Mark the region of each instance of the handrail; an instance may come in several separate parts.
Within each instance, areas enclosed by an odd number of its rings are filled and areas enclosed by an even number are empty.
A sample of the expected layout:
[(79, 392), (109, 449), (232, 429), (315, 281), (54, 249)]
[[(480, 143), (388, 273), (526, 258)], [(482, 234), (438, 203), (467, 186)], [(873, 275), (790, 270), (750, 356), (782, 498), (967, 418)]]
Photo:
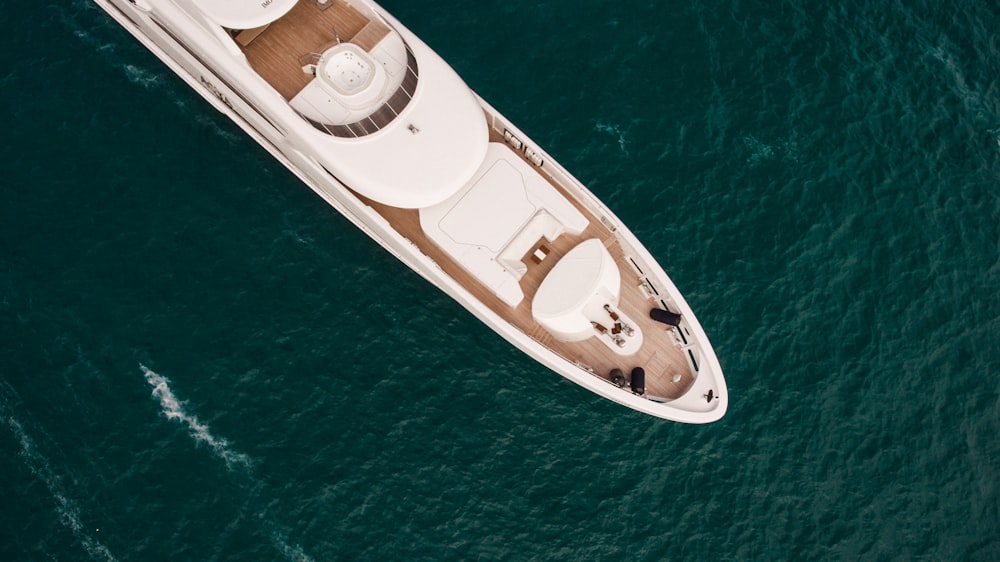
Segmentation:
[(346, 138), (355, 138), (365, 136), (381, 130), (395, 119), (407, 106), (415, 93), (418, 80), (418, 69), (416, 59), (408, 45), (404, 45), (407, 57), (406, 73), (399, 87), (386, 102), (366, 117), (358, 121), (347, 124), (325, 124), (314, 120), (296, 110), (299, 115), (318, 130), (337, 137)]

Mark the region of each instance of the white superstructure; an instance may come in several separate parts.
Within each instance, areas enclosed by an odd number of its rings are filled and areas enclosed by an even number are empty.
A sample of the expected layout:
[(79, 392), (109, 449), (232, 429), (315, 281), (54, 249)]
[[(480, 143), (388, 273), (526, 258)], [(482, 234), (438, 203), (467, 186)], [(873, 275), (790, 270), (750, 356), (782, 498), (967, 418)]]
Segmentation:
[(705, 423), (719, 419), (728, 407), (728, 394), (719, 362), (698, 321), (667, 275), (634, 236), (599, 200), (512, 124), (469, 89), (445, 62), (375, 3), (358, 0), (94, 0), (213, 105), (240, 126), (330, 204), (376, 241), (524, 352), (565, 377), (605, 397), (654, 416), (689, 423)]

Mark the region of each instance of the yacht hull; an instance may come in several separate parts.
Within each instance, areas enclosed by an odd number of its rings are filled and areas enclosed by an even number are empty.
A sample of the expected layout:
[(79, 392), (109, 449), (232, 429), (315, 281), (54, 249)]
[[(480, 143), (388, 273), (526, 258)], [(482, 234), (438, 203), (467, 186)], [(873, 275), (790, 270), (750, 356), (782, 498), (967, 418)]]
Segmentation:
[[(680, 396), (666, 398), (636, 394), (615, 384), (607, 376), (547, 344), (521, 326), (516, 326), (495, 307), (487, 306), (480, 293), (458, 279), (410, 238), (403, 235), (376, 207), (338, 180), (310, 154), (310, 147), (300, 141), (299, 124), (285, 118), (275, 96), (262, 92), (251, 71), (226, 57), (213, 57), (213, 42), (218, 40), (197, 27), (185, 28), (190, 17), (171, 2), (159, 0), (94, 0), (105, 11), (218, 111), (224, 114), (336, 210), (403, 263), (458, 302), (507, 341), (543, 365), (600, 396), (649, 415), (685, 423), (708, 423), (722, 418), (728, 407), (728, 394), (720, 363), (700, 323), (676, 287), (654, 258), (614, 214), (566, 170), (479, 96), (475, 96), (495, 131), (502, 131), (531, 149), (531, 158), (545, 162), (548, 177), (557, 179), (610, 230), (624, 248), (636, 271), (628, 272), (648, 289), (650, 302), (660, 302), (684, 318), (684, 325), (677, 330), (676, 351), (688, 359), (692, 381)], [(398, 31), (421, 57), (436, 57), (432, 51), (393, 17), (371, 3), (365, 3)], [(268, 115), (268, 106), (276, 108)]]

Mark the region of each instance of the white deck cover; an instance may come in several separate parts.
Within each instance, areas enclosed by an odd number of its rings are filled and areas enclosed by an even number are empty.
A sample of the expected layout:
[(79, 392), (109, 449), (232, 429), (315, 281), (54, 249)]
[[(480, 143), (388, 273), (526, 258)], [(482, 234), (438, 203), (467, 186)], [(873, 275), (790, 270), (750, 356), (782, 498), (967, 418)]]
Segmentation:
[(333, 137), (317, 131), (326, 146), (318, 149), (316, 155), (323, 165), (341, 181), (366, 197), (394, 207), (416, 209), (438, 204), (462, 190), (480, 167), (487, 150), (489, 132), (484, 112), (477, 99), (456, 73), (421, 43), (412, 43), (411, 48), (419, 65), (419, 79), (416, 93), (404, 111), (384, 128), (374, 133), (355, 139)]
[(567, 253), (546, 276), (538, 290), (532, 303), (532, 314), (535, 320), (558, 339), (565, 341), (580, 341), (596, 334), (590, 320), (600, 321), (604, 316), (603, 304), (617, 305), (620, 294), (620, 274), (611, 255), (597, 238), (584, 241)]
[(240, 30), (260, 27), (276, 21), (291, 10), (296, 4), (298, 0), (194, 0), (196, 5), (215, 22), (227, 28)]
[[(520, 274), (508, 270), (496, 259), (520, 232), (534, 230), (527, 228), (535, 217), (544, 217), (546, 221), (559, 223), (557, 231), (580, 234), (589, 222), (574, 206), (525, 162), (515, 155), (503, 144), (490, 143), (484, 162), (467, 186), (443, 203), (420, 210), (420, 223), (427, 236), (450, 255), (465, 269), (493, 291), (510, 306), (516, 306), (524, 298), (519, 283)], [(544, 235), (539, 231), (536, 240)], [(559, 235), (550, 230), (549, 235)]]

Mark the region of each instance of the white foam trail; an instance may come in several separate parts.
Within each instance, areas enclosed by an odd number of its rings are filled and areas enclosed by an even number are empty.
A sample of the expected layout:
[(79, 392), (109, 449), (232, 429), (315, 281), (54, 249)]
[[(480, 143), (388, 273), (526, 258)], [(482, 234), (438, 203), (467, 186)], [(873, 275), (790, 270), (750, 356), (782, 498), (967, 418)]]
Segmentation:
[(187, 116), (193, 115), (195, 122), (202, 126), (206, 127), (213, 133), (231, 143), (239, 142), (242, 137), (227, 131), (220, 126), (215, 115), (203, 111), (200, 107), (190, 111), (184, 96), (174, 95), (174, 84), (169, 74), (162, 74), (130, 64), (123, 64), (122, 67), (129, 81), (146, 89), (160, 91), (170, 97), (181, 113)]
[[(65, 26), (90, 49), (107, 54), (106, 58), (109, 63), (122, 69), (130, 82), (149, 90), (164, 91), (169, 98), (173, 99), (177, 107), (185, 114), (189, 113), (187, 106), (179, 97), (173, 94), (176, 83), (172, 78), (172, 73), (159, 66), (159, 70), (145, 68), (121, 61), (122, 57), (116, 50), (117, 42), (121, 40), (119, 34), (115, 31), (116, 39), (110, 40), (100, 38), (94, 29), (85, 29), (77, 19), (78, 12), (63, 10), (60, 12), (60, 18)], [(242, 137), (233, 134), (224, 129), (208, 113), (195, 111), (196, 121), (207, 127), (214, 133), (232, 143), (238, 141)], [(109, 24), (102, 13), (98, 18), (103, 22), (98, 26), (105, 29), (114, 23)], [(83, 6), (87, 9), (101, 10), (91, 2), (85, 2)], [(1, 84), (4, 78), (0, 78)]]
[(69, 529), (80, 542), (92, 559), (113, 562), (117, 561), (108, 548), (87, 533), (81, 518), (80, 511), (76, 504), (64, 494), (59, 483), (59, 478), (52, 470), (48, 459), (38, 451), (37, 447), (18, 420), (8, 412), (6, 403), (0, 402), (3, 419), (20, 444), (20, 455), (24, 460), (31, 472), (43, 483), (56, 504), (60, 522)]
[(301, 546), (297, 545), (291, 545), (286, 541), (287, 537), (282, 533), (278, 532), (274, 532), (271, 537), (272, 541), (277, 549), (291, 562), (315, 562), (312, 558), (305, 553)]
[[(208, 127), (213, 133), (231, 143), (235, 143), (242, 140), (243, 137), (229, 132), (223, 129), (220, 125), (215, 114), (201, 113), (195, 116), (196, 122), (203, 126)], [(187, 109), (181, 102), (177, 105), (183, 109)]]
[[(164, 415), (169, 419), (178, 421), (188, 427), (193, 438), (198, 442), (207, 444), (214, 454), (225, 461), (228, 469), (232, 472), (238, 465), (244, 468), (243, 474), (256, 483), (248, 501), (252, 501), (257, 494), (255, 490), (260, 487), (260, 482), (255, 479), (250, 470), (252, 463), (248, 456), (231, 449), (227, 440), (214, 436), (206, 425), (199, 422), (195, 416), (188, 413), (169, 387), (169, 379), (140, 364), (140, 368), (152, 389), (152, 395), (159, 400)], [(274, 521), (264, 519), (265, 514), (259, 514), (260, 523), (268, 533), (273, 546), (290, 562), (313, 562), (312, 558), (306, 554), (303, 548), (296, 544), (290, 544), (287, 536)]]
[(190, 429), (191, 436), (198, 442), (207, 444), (214, 454), (226, 462), (227, 468), (233, 470), (235, 466), (250, 467), (252, 463), (247, 455), (232, 450), (227, 440), (214, 436), (206, 425), (199, 422), (196, 416), (191, 415), (185, 411), (181, 402), (176, 398), (169, 385), (169, 380), (140, 364), (141, 369), (148, 383), (153, 387), (152, 395), (159, 400), (163, 413), (168, 419), (176, 420), (185, 425)]
[(129, 81), (148, 89), (158, 89), (161, 80), (160, 76), (150, 71), (131, 64), (123, 64), (123, 68)]

